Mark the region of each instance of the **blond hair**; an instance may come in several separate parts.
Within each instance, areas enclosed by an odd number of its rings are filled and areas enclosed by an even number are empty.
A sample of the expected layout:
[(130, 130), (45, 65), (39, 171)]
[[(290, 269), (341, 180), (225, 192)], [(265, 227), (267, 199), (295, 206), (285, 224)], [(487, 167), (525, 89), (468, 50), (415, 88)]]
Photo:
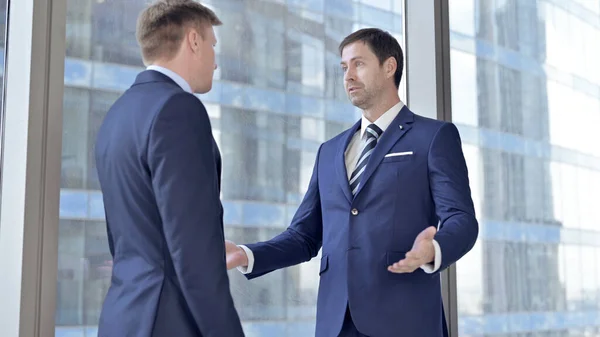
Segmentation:
[(212, 10), (193, 0), (158, 0), (153, 3), (144, 10), (138, 18), (137, 24), (136, 37), (141, 49), (142, 57), (145, 64), (149, 64), (161, 59), (171, 60), (177, 52), (188, 28), (194, 28), (202, 35), (206, 26), (217, 26), (223, 24)]

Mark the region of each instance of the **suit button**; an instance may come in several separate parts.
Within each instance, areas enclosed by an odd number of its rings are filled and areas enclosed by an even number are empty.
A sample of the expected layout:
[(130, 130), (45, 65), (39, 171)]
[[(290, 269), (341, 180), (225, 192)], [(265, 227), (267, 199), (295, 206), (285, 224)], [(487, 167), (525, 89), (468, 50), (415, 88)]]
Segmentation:
[(351, 210), (351, 214), (355, 216), (358, 215), (359, 211), (358, 213), (358, 210), (355, 208)]

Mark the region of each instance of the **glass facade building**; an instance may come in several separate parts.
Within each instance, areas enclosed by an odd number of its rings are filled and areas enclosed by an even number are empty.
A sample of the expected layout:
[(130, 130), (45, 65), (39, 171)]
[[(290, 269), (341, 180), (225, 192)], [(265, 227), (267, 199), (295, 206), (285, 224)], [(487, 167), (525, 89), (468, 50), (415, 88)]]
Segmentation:
[[(473, 250), (455, 265), (458, 337), (600, 337), (600, 218), (595, 213), (600, 197), (600, 100), (600, 0), (441, 0), (447, 5), (449, 24), (449, 54), (451, 105), (450, 120), (460, 128), (480, 230), (479, 239)], [(269, 239), (287, 227), (307, 187), (319, 145), (352, 125), (361, 113), (350, 104), (344, 92), (338, 45), (347, 34), (364, 27), (378, 27), (391, 32), (405, 48), (408, 6), (415, 6), (416, 0), (212, 0), (203, 2), (216, 11), (224, 25), (216, 28), (218, 68), (211, 93), (199, 96), (208, 110), (223, 160), (222, 198), (225, 209), (226, 238), (241, 244)], [(135, 38), (135, 19), (148, 1), (144, 0), (52, 0), (66, 6), (66, 28), (59, 210), (54, 329), (56, 337), (95, 337), (102, 301), (110, 284), (111, 262), (107, 241), (102, 200), (93, 156), (96, 133), (109, 107), (144, 69)], [(305, 337), (314, 335), (319, 258), (310, 262), (275, 272), (249, 282), (238, 271), (230, 271), (231, 289), (248, 337)], [(418, 73), (401, 82), (400, 94), (405, 103), (411, 86), (422, 80)], [(0, 39), (0, 69), (2, 93), (5, 84), (6, 39)], [(0, 28), (3, 37), (7, 26), (7, 7), (16, 1), (0, 0)], [(0, 151), (15, 144), (0, 141)], [(0, 240), (5, 222), (0, 223)]]
[(454, 0), (449, 2), (452, 94), (452, 121), (459, 126), (470, 172), (474, 199), (481, 228), (479, 241), (473, 250), (457, 264), (457, 290), (460, 336), (600, 336), (600, 220), (595, 214), (595, 205), (600, 197), (600, 135), (594, 131), (600, 124), (600, 13), (600, 1), (540, 0), (472, 1)]

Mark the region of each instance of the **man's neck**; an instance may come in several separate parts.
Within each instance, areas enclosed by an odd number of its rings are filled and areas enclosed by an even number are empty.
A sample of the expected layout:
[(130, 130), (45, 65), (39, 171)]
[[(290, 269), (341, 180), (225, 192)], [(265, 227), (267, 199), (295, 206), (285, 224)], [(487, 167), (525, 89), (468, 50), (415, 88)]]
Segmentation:
[(185, 80), (188, 84), (191, 83), (190, 79), (185, 75), (189, 73), (189, 72), (184, 69), (180, 66), (178, 66), (178, 62), (176, 62), (170, 61), (172, 62), (164, 61), (157, 61), (152, 64), (152, 65), (160, 67), (165, 68), (175, 73)]
[(400, 102), (400, 99), (398, 95), (396, 95), (388, 99), (380, 101), (380, 103), (373, 106), (367, 109), (363, 110), (363, 115), (372, 123), (378, 119), (385, 113), (394, 106)]

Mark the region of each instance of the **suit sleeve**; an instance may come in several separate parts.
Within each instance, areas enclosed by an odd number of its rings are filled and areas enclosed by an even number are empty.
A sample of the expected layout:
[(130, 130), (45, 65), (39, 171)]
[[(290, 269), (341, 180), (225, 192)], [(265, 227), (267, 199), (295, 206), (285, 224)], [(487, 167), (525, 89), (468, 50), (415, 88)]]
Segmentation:
[(239, 317), (236, 311), (230, 291), (225, 259), (224, 235), (222, 225), (222, 207), (220, 199), (215, 155), (213, 151), (213, 138), (209, 117), (202, 103), (194, 95), (183, 93), (174, 96), (167, 102), (155, 120), (150, 133), (148, 159), (152, 180), (152, 184), (163, 225), (164, 235), (185, 300), (203, 336), (207, 337), (244, 336)]
[(317, 157), (309, 185), (306, 193), (287, 230), (270, 240), (269, 241), (245, 245), (249, 249), (251, 250), (254, 257), (254, 264), (251, 273), (245, 274), (248, 279), (255, 278), (271, 272), (275, 270), (308, 261), (317, 255), (322, 245), (322, 217), (320, 196), (318, 184), (318, 171), (320, 148), (317, 153)]
[(439, 129), (432, 142), (428, 157), (429, 178), (431, 191), (437, 215), (440, 220), (440, 228), (434, 239), (439, 244), (442, 255), (441, 266), (438, 271), (442, 271), (465, 255), (474, 246), (479, 231), (472, 200), (467, 168), (458, 131), (455, 125), (450, 123), (445, 123)]

